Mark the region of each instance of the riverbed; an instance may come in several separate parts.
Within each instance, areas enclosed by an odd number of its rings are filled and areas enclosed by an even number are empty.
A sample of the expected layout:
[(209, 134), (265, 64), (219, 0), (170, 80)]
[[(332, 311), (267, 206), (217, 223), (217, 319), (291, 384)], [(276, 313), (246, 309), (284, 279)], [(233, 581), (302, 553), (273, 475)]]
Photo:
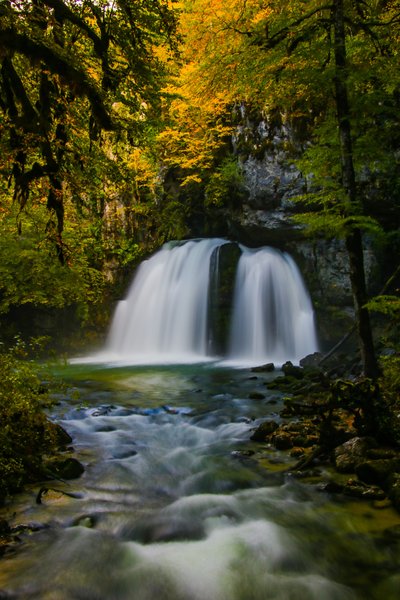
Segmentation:
[[(64, 390), (55, 396), (50, 416), (62, 425), (73, 438), (74, 455), (85, 465), (85, 472), (78, 480), (47, 482), (33, 486), (17, 497), (10, 513), (10, 507), (2, 511), (14, 527), (20, 525), (20, 542), (1, 560), (0, 597), (51, 600), (304, 600), (397, 599), (400, 587), (400, 516), (389, 507), (377, 509), (367, 502), (357, 502), (320, 491), (320, 480), (297, 480), (289, 471), (295, 460), (287, 454), (249, 440), (253, 429), (265, 418), (278, 420), (283, 401), (282, 394), (267, 387), (276, 373), (264, 374), (212, 364), (159, 367), (109, 367), (89, 364), (57, 367), (55, 375), (65, 381)], [(50, 489), (37, 499), (42, 484)]]

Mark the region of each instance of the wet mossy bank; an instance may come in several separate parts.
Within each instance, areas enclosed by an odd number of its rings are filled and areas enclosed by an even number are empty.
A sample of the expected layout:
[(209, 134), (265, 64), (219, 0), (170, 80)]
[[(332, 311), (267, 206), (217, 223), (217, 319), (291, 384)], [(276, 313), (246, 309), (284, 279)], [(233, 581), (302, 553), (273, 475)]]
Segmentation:
[[(283, 394), (283, 406), (278, 419), (268, 418), (252, 431), (251, 438), (255, 445), (251, 453), (263, 462), (269, 451), (284, 451), (291, 463), (285, 467), (290, 475), (306, 480), (311, 478), (322, 491), (376, 502), (376, 507), (392, 505), (400, 513), (400, 408), (398, 378), (392, 371), (398, 371), (398, 358), (394, 355), (385, 364), (382, 378), (375, 383), (358, 374), (358, 363), (354, 358), (338, 357), (318, 367), (323, 356), (316, 354), (303, 361), (298, 368), (289, 362), (282, 366), (283, 375), (265, 383), (266, 388)], [(266, 365), (253, 371), (270, 371), (273, 365)]]
[(72, 440), (68, 433), (57, 423), (53, 422), (47, 414), (54, 403), (52, 399), (52, 387), (61, 384), (56, 382), (52, 383), (46, 380), (44, 370), (37, 361), (30, 359), (27, 346), (19, 341), (11, 350), (0, 350), (0, 370), (1, 378), (0, 401), (0, 506), (7, 502), (12, 495), (22, 490), (26, 484), (55, 478), (66, 479), (77, 476), (82, 472), (82, 468), (73, 456)]

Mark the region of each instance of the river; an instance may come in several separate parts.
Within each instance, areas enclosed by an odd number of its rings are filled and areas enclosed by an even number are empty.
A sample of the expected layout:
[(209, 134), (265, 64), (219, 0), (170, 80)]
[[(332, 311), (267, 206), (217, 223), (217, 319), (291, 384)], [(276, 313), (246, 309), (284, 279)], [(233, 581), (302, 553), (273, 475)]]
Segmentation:
[[(45, 484), (65, 493), (43, 493), (41, 505), (35, 501), (40, 485), (33, 486), (15, 499), (11, 525), (31, 524), (29, 529), (20, 533), (21, 543), (1, 560), (0, 597), (49, 600), (345, 600), (355, 599), (390, 600), (399, 598), (400, 517), (389, 508), (375, 509), (367, 502), (358, 502), (319, 491), (319, 480), (298, 480), (289, 474), (294, 460), (284, 453), (250, 441), (251, 432), (263, 418), (279, 419), (282, 395), (268, 388), (268, 381), (275, 376), (210, 364), (164, 367), (114, 367), (75, 365), (58, 368), (57, 376), (67, 381), (64, 392), (58, 395), (50, 414), (72, 435), (75, 454), (86, 468), (80, 479)], [(254, 392), (265, 398), (251, 399)]]

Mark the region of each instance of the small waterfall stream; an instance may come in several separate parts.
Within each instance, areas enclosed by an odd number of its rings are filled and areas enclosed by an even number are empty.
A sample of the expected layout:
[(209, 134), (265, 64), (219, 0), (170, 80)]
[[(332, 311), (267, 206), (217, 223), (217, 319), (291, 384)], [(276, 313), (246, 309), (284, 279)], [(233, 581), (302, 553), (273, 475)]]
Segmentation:
[(182, 245), (166, 245), (148, 260), (141, 264), (131, 286), (126, 299), (120, 302), (115, 313), (105, 351), (135, 364), (140, 363), (180, 363), (201, 361), (207, 357), (208, 341), (207, 316), (209, 287), (210, 260), (214, 250), (226, 242), (219, 239), (208, 239), (199, 241), (189, 241)]
[(190, 240), (180, 245), (167, 244), (158, 252), (140, 265), (126, 298), (118, 304), (104, 351), (99, 359), (119, 360), (131, 364), (195, 363), (207, 360), (226, 359), (239, 365), (273, 362), (281, 364), (287, 360), (297, 361), (317, 349), (312, 304), (297, 267), (289, 255), (270, 248), (251, 250), (241, 246), (241, 255), (237, 269), (232, 311), (233, 315), (230, 329), (228, 350), (224, 356), (215, 356), (213, 345), (214, 334), (209, 313), (210, 302), (220, 278), (219, 259), (221, 249), (228, 241), (221, 239)]
[(288, 360), (296, 361), (316, 350), (317, 344), (312, 305), (298, 269), (292, 258), (288, 254), (269, 248), (254, 250), (242, 248), (242, 255), (239, 262), (235, 285), (234, 308), (229, 353), (232, 359), (251, 364), (266, 362), (283, 363)]

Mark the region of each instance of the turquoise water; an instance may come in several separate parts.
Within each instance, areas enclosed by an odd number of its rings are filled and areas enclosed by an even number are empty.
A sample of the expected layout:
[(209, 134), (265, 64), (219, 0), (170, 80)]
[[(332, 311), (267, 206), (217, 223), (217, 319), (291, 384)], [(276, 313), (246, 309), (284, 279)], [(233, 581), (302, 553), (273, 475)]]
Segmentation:
[[(319, 492), (317, 485), (298, 481), (288, 474), (292, 459), (284, 454), (249, 441), (251, 432), (264, 417), (278, 419), (282, 395), (267, 388), (272, 375), (205, 365), (177, 367), (106, 368), (102, 366), (76, 365), (58, 369), (56, 375), (67, 382), (50, 414), (71, 434), (76, 455), (86, 467), (82, 477), (69, 482), (52, 482), (50, 486), (60, 491), (43, 495), (42, 505), (34, 501), (41, 485), (34, 486), (16, 499), (12, 524), (35, 524), (35, 533), (21, 533), (21, 544), (1, 561), (0, 590), (11, 597), (50, 600), (223, 600), (394, 599), (399, 597), (400, 518), (390, 508), (377, 510), (367, 503), (358, 503)], [(250, 400), (251, 392), (262, 392), (264, 399)]]

